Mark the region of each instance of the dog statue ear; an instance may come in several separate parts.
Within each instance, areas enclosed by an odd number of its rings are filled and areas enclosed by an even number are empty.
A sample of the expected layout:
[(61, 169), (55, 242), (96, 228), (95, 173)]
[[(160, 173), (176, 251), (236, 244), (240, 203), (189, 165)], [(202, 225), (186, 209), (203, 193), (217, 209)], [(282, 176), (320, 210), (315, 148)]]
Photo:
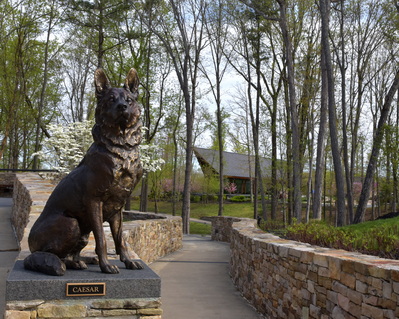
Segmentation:
[(137, 72), (134, 68), (131, 68), (129, 71), (125, 81), (124, 86), (125, 89), (130, 91), (134, 94), (138, 94), (139, 78)]
[(100, 68), (95, 71), (94, 80), (96, 90), (96, 94), (99, 95), (100, 95), (107, 89), (111, 88), (110, 82), (109, 81), (103, 70), (103, 69)]

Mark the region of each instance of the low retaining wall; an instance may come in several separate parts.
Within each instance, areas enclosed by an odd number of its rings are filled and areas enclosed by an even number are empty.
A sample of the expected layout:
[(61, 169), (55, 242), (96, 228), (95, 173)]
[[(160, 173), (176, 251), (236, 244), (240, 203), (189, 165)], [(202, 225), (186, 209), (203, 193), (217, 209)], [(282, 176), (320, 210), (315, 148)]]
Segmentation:
[[(129, 221), (125, 221), (123, 225), (124, 230), (123, 235), (128, 244), (132, 258), (141, 258), (144, 262), (149, 263), (182, 247), (182, 226), (181, 217), (161, 214), (153, 214), (134, 212), (129, 212), (124, 214)], [(25, 173), (21, 174), (16, 174), (14, 185), (12, 215), (11, 220), (21, 248), (19, 259), (23, 259), (30, 253), (27, 240), (31, 228), (43, 209), (47, 200), (55, 186), (51, 181), (43, 179), (39, 175), (32, 173)], [(116, 258), (114, 246), (111, 233), (108, 226), (104, 226), (107, 239), (108, 252), (111, 258)], [(82, 251), (82, 256), (95, 256), (95, 247), (93, 235), (91, 235), (89, 243), (86, 248)]]
[(5, 186), (12, 186), (14, 183), (15, 177), (15, 173), (9, 172), (0, 172), (0, 187)]
[(181, 217), (159, 214), (153, 214), (133, 212), (126, 212), (125, 214), (126, 218), (141, 219), (139, 220), (128, 221), (124, 222), (124, 232), (127, 234), (125, 239), (129, 247), (145, 262), (150, 263), (162, 257), (182, 248), (182, 222)]
[(247, 299), (255, 306), (257, 310), (268, 318), (363, 318), (399, 318), (399, 261), (379, 258), (347, 251), (324, 248), (282, 239), (276, 236), (263, 232), (256, 227), (256, 221), (252, 219), (242, 219), (238, 221), (232, 218), (216, 217), (212, 221), (213, 228), (217, 229), (218, 236), (213, 235), (213, 239), (224, 238), (223, 234), (230, 234), (231, 256), (231, 275), (234, 282), (243, 295)]
[(97, 299), (96, 298), (81, 300), (52, 300), (48, 301), (40, 300), (36, 300), (24, 302), (20, 301), (7, 303), (7, 309), (5, 315), (5, 319), (21, 319), (44, 318), (48, 319), (61, 318), (91, 318), (104, 319), (109, 318), (150, 319), (161, 319), (162, 313), (160, 298), (113, 299)]

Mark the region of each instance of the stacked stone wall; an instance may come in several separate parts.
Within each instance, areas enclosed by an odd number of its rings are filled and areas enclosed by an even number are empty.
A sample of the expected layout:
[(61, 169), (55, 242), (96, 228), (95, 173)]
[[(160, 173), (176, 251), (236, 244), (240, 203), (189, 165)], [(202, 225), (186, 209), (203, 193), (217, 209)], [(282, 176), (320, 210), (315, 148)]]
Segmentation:
[(15, 302), (8, 302), (5, 317), (7, 319), (28, 319), (73, 318), (92, 318), (103, 319), (107, 318), (152, 319), (161, 319), (162, 315), (161, 302), (160, 298), (115, 299), (92, 299), (74, 300), (34, 300), (23, 302), (19, 301)]
[[(158, 218), (154, 219), (138, 220), (126, 222), (124, 224), (125, 233), (127, 233), (126, 238), (128, 245), (143, 261), (150, 263), (162, 257), (182, 248), (182, 224), (181, 217), (176, 217), (168, 215), (154, 214), (150, 214)], [(136, 216), (140, 216), (141, 213), (130, 213)]]
[(14, 183), (15, 177), (15, 173), (5, 172), (1, 172), (0, 175), (0, 186), (12, 186)]
[[(230, 233), (231, 257), (231, 275), (234, 282), (243, 295), (247, 299), (267, 318), (360, 318), (364, 319), (373, 318), (399, 318), (399, 261), (379, 258), (347, 251), (324, 248), (282, 239), (271, 234), (265, 233), (256, 227), (256, 221), (249, 219), (242, 219), (241, 221), (233, 222), (230, 229), (219, 228), (219, 233)], [(229, 220), (224, 224), (229, 228)]]
[(226, 242), (230, 242), (232, 226), (233, 223), (241, 220), (239, 218), (231, 217), (227, 217), (229, 216), (224, 217), (216, 216), (218, 217), (213, 217), (209, 218), (211, 221), (212, 225), (212, 229), (211, 236), (212, 240)]
[(11, 216), (11, 222), (16, 234), (20, 247), (23, 258), (29, 251), (27, 240), (31, 228), (43, 209), (47, 200), (54, 188), (54, 184), (50, 181), (42, 178), (38, 175), (34, 173), (17, 173), (15, 179), (13, 189), (13, 204)]

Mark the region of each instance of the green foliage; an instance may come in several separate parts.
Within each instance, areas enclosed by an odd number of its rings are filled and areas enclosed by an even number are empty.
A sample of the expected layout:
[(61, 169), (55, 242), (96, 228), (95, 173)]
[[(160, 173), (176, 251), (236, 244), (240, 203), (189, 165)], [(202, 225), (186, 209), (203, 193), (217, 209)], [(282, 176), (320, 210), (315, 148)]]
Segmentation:
[(399, 258), (399, 217), (391, 219), (368, 222), (357, 225), (353, 225), (341, 227), (336, 227), (329, 225), (321, 221), (312, 221), (306, 224), (297, 224), (287, 227), (286, 236), (289, 239), (308, 243), (321, 246), (352, 251), (357, 251), (362, 253), (374, 255), (386, 258), (391, 258), (395, 259)]
[(197, 195), (191, 195), (190, 198), (191, 202), (195, 203), (199, 203), (201, 200), (201, 196)]
[(238, 196), (234, 196), (230, 198), (229, 197), (229, 201), (236, 202), (249, 202), (251, 200), (249, 196), (241, 195), (236, 195)]

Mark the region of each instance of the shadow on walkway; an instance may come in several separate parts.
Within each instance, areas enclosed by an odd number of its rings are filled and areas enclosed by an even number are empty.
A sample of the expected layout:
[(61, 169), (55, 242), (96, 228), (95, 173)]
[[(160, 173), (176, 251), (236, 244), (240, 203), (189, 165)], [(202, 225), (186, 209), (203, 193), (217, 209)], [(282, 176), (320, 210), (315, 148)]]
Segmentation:
[(263, 318), (248, 303), (240, 294), (233, 284), (229, 275), (229, 264), (230, 254), (229, 243), (211, 241), (210, 237), (190, 235), (183, 238), (183, 249), (158, 260), (149, 266), (161, 277), (161, 293), (163, 314), (162, 319), (248, 319)]

